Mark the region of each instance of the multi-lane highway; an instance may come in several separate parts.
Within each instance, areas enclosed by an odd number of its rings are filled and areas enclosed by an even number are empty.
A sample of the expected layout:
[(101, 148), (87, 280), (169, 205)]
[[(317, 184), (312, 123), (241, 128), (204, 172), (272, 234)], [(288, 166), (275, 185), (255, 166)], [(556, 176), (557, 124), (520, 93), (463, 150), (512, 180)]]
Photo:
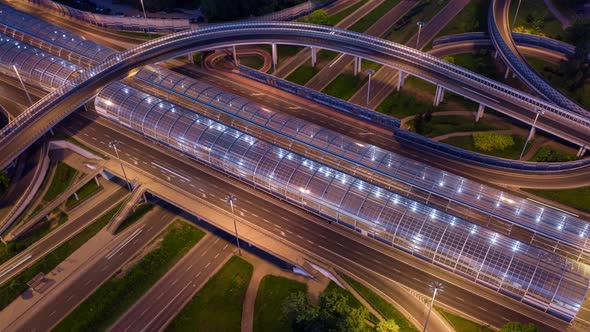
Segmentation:
[(208, 280), (231, 256), (235, 248), (219, 237), (209, 234), (204, 238), (188, 253), (164, 276), (132, 307), (109, 329), (113, 332), (142, 331), (159, 331), (167, 325), (193, 296)]
[[(125, 153), (121, 156), (129, 165), (160, 178), (170, 178), (170, 186), (177, 187), (182, 191), (193, 193), (198, 197), (202, 193), (212, 197), (211, 203), (227, 209), (226, 204), (216, 199), (232, 191), (250, 208), (244, 210), (245, 215), (251, 215), (249, 221), (271, 230), (297, 244), (322, 256), (328, 253), (327, 249), (339, 254), (334, 259), (336, 264), (340, 264), (342, 257), (355, 260), (347, 264), (358, 265), (364, 271), (360, 276), (373, 269), (378, 273), (425, 293), (427, 285), (421, 285), (425, 281), (440, 276), (457, 287), (446, 293), (454, 307), (474, 316), (480, 316), (483, 310), (477, 307), (485, 308), (500, 304), (499, 309), (485, 315), (496, 327), (502, 325), (503, 317), (513, 320), (526, 321), (535, 316), (547, 330), (552, 330), (545, 324), (551, 324), (554, 329), (562, 329), (565, 325), (560, 321), (540, 314), (534, 309), (523, 307), (506, 298), (425, 263), (421, 262), (398, 251), (372, 243), (366, 243), (364, 239), (358, 242), (336, 228), (308, 215), (297, 213), (293, 208), (280, 206), (278, 201), (265, 199), (266, 195), (260, 194), (254, 195), (251, 190), (236, 189), (239, 184), (233, 181), (229, 184), (217, 177), (210, 177), (205, 174), (216, 174), (199, 164), (189, 162), (183, 157), (178, 159), (151, 148), (155, 144), (140, 137), (130, 141), (129, 137), (137, 136), (132, 133), (122, 134), (110, 128), (106, 128), (103, 124), (117, 128), (101, 119), (90, 120), (77, 116), (66, 124), (72, 130), (80, 131), (76, 136), (95, 148), (109, 150), (99, 142), (115, 138), (124, 142)], [(153, 160), (177, 174), (181, 174), (182, 178), (153, 165)], [(380, 263), (372, 261), (368, 257), (376, 258)], [(304, 219), (317, 220), (311, 224)], [(397, 271), (405, 271), (401, 276)], [(377, 251), (384, 253), (382, 258)], [(192, 183), (199, 183), (198, 188)], [(441, 300), (446, 303), (445, 296)], [(177, 156), (176, 151), (171, 154)]]
[(14, 321), (2, 327), (2, 331), (41, 331), (50, 329), (58, 323), (70, 312), (113, 274), (119, 271), (120, 267), (134, 257), (149, 241), (155, 237), (177, 216), (176, 212), (164, 208), (156, 207), (157, 208), (141, 221), (127, 229), (110, 242), (93, 257), (81, 267), (81, 270), (68, 280), (50, 291), (32, 308), (19, 317), (14, 317)]

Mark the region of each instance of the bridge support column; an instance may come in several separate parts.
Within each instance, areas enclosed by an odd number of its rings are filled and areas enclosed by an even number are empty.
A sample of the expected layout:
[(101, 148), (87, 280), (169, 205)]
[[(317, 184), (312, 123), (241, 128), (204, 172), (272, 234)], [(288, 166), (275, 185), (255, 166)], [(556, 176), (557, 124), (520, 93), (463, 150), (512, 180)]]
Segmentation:
[(275, 43), (272, 43), (271, 46), (272, 54), (273, 70), (273, 74), (276, 73), (276, 68), (278, 60), (277, 59), (277, 47)]
[(499, 54), (498, 50), (496, 50), (494, 54), (494, 59), (498, 59), (497, 58)]
[(192, 52), (191, 51), (188, 55), (188, 59), (189, 63), (194, 64), (194, 53)]
[(76, 200), (79, 201), (79, 198), (77, 193), (75, 191), (74, 194), (73, 194)]
[(355, 57), (354, 59), (353, 66), (354, 76), (357, 76), (360, 71), (360, 67), (359, 62), (360, 64), (360, 59), (359, 57)]
[(485, 106), (481, 104), (479, 104), (478, 110), (476, 116), (475, 122), (477, 122), (483, 117), (485, 109)]
[(145, 191), (142, 193), (142, 196), (143, 202), (148, 202)]
[(397, 91), (401, 91), (402, 87), (403, 89), (404, 83), (407, 75), (408, 74), (402, 71), (399, 71), (398, 78), (397, 87)]
[(506, 71), (504, 77), (505, 81), (507, 79), (510, 73), (510, 68), (508, 67), (507, 66)]
[(436, 94), (435, 92), (434, 106), (439, 106), (439, 104), (443, 101), (444, 93), (444, 87), (437, 85)]
[(577, 155), (575, 156), (579, 157), (583, 157), (586, 151), (586, 147), (584, 146), (582, 146), (578, 151)]
[(236, 47), (234, 44), (232, 47), (233, 57), (233, 61), (235, 66), (237, 67), (239, 65), (238, 60), (237, 54)]
[(311, 66), (314, 67), (315, 67), (317, 60), (317, 48), (313, 47), (311, 47)]
[(100, 186), (100, 183), (98, 179), (98, 176), (95, 176), (94, 179), (97, 186)]

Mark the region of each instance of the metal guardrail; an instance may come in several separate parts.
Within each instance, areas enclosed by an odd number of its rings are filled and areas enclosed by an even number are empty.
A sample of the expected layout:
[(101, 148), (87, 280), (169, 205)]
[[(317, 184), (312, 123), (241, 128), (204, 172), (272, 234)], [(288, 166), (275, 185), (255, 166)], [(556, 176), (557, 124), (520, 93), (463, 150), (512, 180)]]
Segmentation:
[[(306, 44), (325, 47), (337, 51), (361, 56), (370, 59), (369, 51), (390, 55), (394, 58), (412, 59), (413, 66), (446, 76), (450, 80), (458, 81), (473, 88), (488, 90), (500, 99), (523, 105), (531, 110), (538, 109), (550, 112), (562, 118), (562, 121), (572, 121), (571, 125), (576, 125), (590, 128), (590, 119), (554, 105), (440, 59), (409, 47), (366, 35), (336, 28), (302, 23), (270, 22), (238, 22), (206, 26), (191, 30), (176, 33), (152, 40), (120, 53), (114, 54), (101, 64), (86, 70), (79, 76), (44, 97), (16, 118), (11, 123), (0, 130), (0, 146), (4, 145), (18, 132), (18, 128), (39, 119), (43, 114), (59, 103), (61, 99), (73, 95), (78, 87), (90, 84), (97, 74), (101, 77), (117, 69), (113, 67), (124, 67), (123, 63), (138, 63), (150, 53), (165, 54), (168, 48), (178, 53), (184, 46), (193, 45), (192, 49), (201, 50), (238, 43), (247, 44), (269, 43), (276, 41), (301, 45)], [(43, 122), (43, 126), (35, 135), (39, 135), (54, 126), (61, 118)], [(247, 35), (245, 39), (240, 41), (240, 35)], [(31, 140), (37, 138), (31, 133)], [(64, 116), (72, 112), (62, 112)], [(201, 43), (194, 46), (197, 40)]]
[(444, 143), (435, 141), (415, 133), (401, 129), (395, 132), (395, 138), (402, 143), (412, 144), (414, 148), (423, 148), (438, 154), (443, 154), (468, 163), (501, 169), (544, 172), (570, 170), (583, 167), (590, 165), (590, 158), (587, 158), (575, 161), (557, 163), (529, 162), (517, 161), (494, 157), (466, 150)]
[[(547, 37), (523, 33), (513, 32), (512, 35), (514, 40), (517, 44), (531, 46), (548, 49), (568, 55), (573, 55), (575, 52), (575, 46)], [(439, 46), (445, 44), (457, 42), (478, 40), (489, 41), (491, 42), (491, 36), (484, 32), (472, 32), (466, 33), (449, 35), (437, 38), (433, 42), (433, 47)]]
[(134, 31), (143, 31), (147, 30), (153, 32), (175, 32), (190, 29), (191, 25), (188, 19), (174, 19), (150, 18), (146, 19), (142, 17), (128, 17), (100, 14), (82, 11), (62, 4), (57, 3), (51, 0), (25, 0), (31, 3), (49, 9), (62, 15), (68, 17), (103, 28)]
[[(496, 23), (500, 20), (496, 15), (495, 6), (497, 1), (495, 0), (490, 3), (488, 14), (488, 28), (492, 42), (504, 60), (525, 84), (548, 100), (574, 113), (579, 114), (588, 119), (590, 115), (588, 111), (564, 95), (554, 88), (527, 63), (517, 52), (515, 53), (508, 43), (512, 43), (512, 40), (505, 40)], [(508, 5), (511, 3), (507, 1)], [(511, 39), (509, 36), (507, 39)]]
[(71, 196), (90, 181), (92, 181), (103, 170), (102, 166), (96, 169), (72, 185), (65, 191), (63, 192), (50, 203), (41, 210), (34, 215), (25, 223), (10, 231), (7, 237), (8, 240), (12, 240), (17, 238), (24, 234), (28, 230), (36, 224), (47, 215), (56, 208), (64, 202), (67, 198)]
[(241, 65), (239, 67), (241, 75), (280, 89), (287, 92), (309, 99), (337, 110), (361, 120), (391, 131), (400, 127), (400, 120), (357, 105), (305, 87)]

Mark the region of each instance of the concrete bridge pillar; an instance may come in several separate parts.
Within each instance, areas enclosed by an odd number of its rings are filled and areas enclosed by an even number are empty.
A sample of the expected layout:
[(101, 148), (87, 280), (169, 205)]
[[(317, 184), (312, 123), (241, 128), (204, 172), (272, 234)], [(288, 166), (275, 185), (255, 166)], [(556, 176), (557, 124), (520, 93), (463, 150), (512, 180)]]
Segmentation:
[(315, 67), (317, 60), (317, 48), (313, 47), (311, 47), (311, 66), (314, 67)]
[(237, 54), (236, 47), (234, 44), (232, 47), (233, 59), (234, 65), (237, 66), (239, 65), (238, 60)]
[(188, 55), (188, 59), (189, 63), (194, 64), (194, 53), (192, 52), (191, 51)]
[(397, 91), (401, 91), (402, 87), (403, 89), (404, 84), (407, 74), (406, 72), (400, 71), (399, 70), (397, 86)]
[(95, 176), (94, 179), (97, 186), (100, 186), (99, 179), (98, 181), (98, 176)]
[(576, 156), (579, 157), (583, 157), (586, 151), (586, 147), (585, 146), (581, 146)]
[(359, 67), (360, 59), (359, 57), (355, 57), (354, 59), (353, 66), (354, 76), (357, 76), (360, 71), (360, 65)]
[(273, 70), (273, 74), (276, 73), (276, 66), (278, 61), (277, 54), (277, 45), (274, 43), (272, 43), (271, 46), (272, 54)]
[(480, 103), (477, 112), (475, 121), (477, 122), (483, 117), (485, 109), (485, 106), (481, 104)]
[(497, 58), (499, 54), (498, 50), (496, 50), (494, 54), (494, 59), (498, 59)]
[(79, 198), (77, 192), (73, 192), (75, 193), (73, 194), (76, 200), (79, 201)]
[(444, 87), (437, 85), (436, 94), (435, 92), (434, 106), (439, 106), (439, 104), (443, 101), (444, 95)]
[(504, 77), (505, 81), (507, 79), (510, 73), (510, 69), (507, 65), (506, 71)]

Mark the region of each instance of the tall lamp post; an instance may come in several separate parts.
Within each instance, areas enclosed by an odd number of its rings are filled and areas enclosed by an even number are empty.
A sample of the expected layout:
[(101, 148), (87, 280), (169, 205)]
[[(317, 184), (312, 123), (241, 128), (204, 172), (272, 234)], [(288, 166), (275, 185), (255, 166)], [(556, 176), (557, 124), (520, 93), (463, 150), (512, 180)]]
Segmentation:
[(517, 18), (518, 13), (521, 3), (522, 0), (519, 0), (517, 6), (513, 20), (512, 25), (512, 29), (516, 28), (515, 27), (515, 23)]
[(370, 96), (371, 80), (372, 75), (376, 72), (372, 69), (367, 69), (366, 72), (368, 75), (368, 86), (366, 100), (366, 107), (368, 107), (369, 103)]
[(151, 39), (151, 34), (149, 28), (149, 24), (147, 18), (145, 9), (143, 0), (140, 0), (144, 17), (144, 21), (145, 19), (148, 35)]
[(21, 85), (23, 89), (24, 90), (30, 104), (31, 105), (33, 104), (32, 100), (28, 91), (20, 75), (16, 66), (14, 65), (13, 64), (13, 68), (16, 73), (17, 77), (18, 78)]
[(416, 49), (419, 49), (419, 46), (421, 29), (425, 24), (426, 23), (422, 21), (418, 21), (417, 24), (418, 28), (417, 39), (416, 45)]
[(115, 140), (110, 142), (109, 143), (109, 147), (113, 148), (119, 161), (123, 174), (129, 190), (132, 191), (134, 191), (133, 190), (129, 181), (128, 180), (122, 161), (120, 158), (117, 147), (120, 143), (119, 141)]
[(225, 199), (226, 202), (230, 204), (232, 215), (234, 225), (236, 241), (237, 246), (238, 250), (238, 255), (241, 256), (241, 251), (237, 226), (234, 210), (234, 204), (237, 200), (238, 199), (234, 195), (230, 194)]
[(439, 293), (443, 292), (444, 288), (443, 284), (438, 281), (434, 281), (429, 284), (429, 288), (432, 293), (433, 293), (432, 300), (430, 306), (429, 311), (427, 315), (423, 330), (423, 332), (426, 332), (432, 310), (435, 300), (437, 293)]
[(528, 135), (522, 150), (520, 156), (519, 155), (519, 160), (521, 160), (523, 155), (525, 151), (529, 140), (533, 134), (534, 132), (536, 123), (540, 115), (544, 114), (544, 111), (538, 110), (536, 115), (530, 131)]

